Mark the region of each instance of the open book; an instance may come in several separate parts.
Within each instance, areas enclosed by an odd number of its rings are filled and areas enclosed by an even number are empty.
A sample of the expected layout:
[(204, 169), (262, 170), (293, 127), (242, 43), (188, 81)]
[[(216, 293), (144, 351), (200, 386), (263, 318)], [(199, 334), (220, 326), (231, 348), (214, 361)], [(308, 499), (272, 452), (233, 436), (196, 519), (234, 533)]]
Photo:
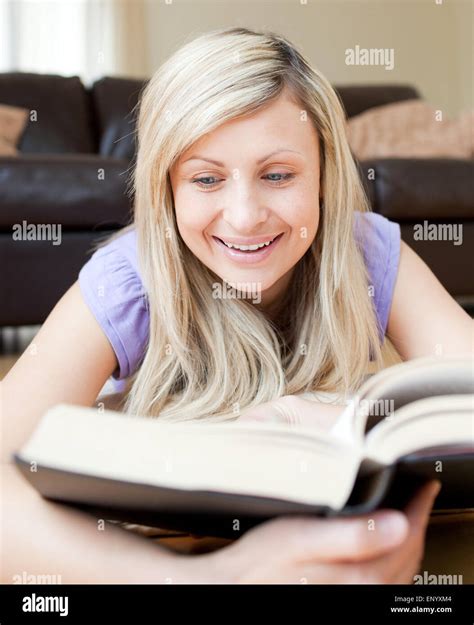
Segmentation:
[(282, 514), (346, 515), (368, 512), (382, 506), (402, 507), (425, 479), (439, 479), (443, 485), (434, 507), (442, 509), (474, 508), (474, 361), (468, 357), (427, 357), (391, 366), (368, 379), (344, 410), (331, 434), (306, 426), (234, 421), (215, 424), (199, 422), (173, 423), (111, 411), (60, 404), (46, 411), (29, 440), (13, 457), (26, 479), (45, 497), (75, 505), (104, 519), (132, 522), (214, 536), (235, 537), (261, 521)]

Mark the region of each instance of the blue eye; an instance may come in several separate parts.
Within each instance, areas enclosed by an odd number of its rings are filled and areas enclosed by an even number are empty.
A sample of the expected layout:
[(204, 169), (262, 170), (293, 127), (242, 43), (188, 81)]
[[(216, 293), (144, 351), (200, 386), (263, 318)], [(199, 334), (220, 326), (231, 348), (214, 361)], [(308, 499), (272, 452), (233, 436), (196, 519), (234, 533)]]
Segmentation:
[(280, 179), (276, 180), (271, 178), (270, 182), (274, 182), (275, 183), (280, 184), (294, 177), (294, 173), (285, 173), (287, 174), (279, 173), (271, 173), (266, 175), (266, 177), (271, 176), (280, 176)]
[[(284, 182), (293, 178), (295, 174), (291, 173), (271, 173), (263, 176), (276, 186), (283, 184)], [(222, 181), (212, 176), (206, 176), (208, 177), (203, 177), (192, 180), (192, 183), (196, 183), (200, 186), (205, 188), (209, 188)], [(270, 178), (274, 176), (280, 177), (278, 179)]]
[(216, 180), (216, 178), (211, 176), (207, 177), (204, 177), (196, 179), (195, 179), (191, 182), (196, 183), (197, 183), (203, 186), (208, 187), (212, 186), (212, 185), (216, 183), (210, 183), (210, 184), (203, 181), (210, 180)]

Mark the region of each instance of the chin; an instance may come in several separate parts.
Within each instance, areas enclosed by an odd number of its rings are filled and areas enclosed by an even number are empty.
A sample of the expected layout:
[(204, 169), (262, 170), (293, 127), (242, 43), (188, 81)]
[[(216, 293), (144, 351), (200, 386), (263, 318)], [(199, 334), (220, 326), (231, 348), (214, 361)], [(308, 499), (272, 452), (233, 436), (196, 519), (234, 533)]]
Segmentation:
[(249, 283), (253, 285), (258, 285), (259, 290), (263, 292), (269, 290), (278, 280), (278, 278), (274, 279), (265, 278), (259, 275), (258, 272), (244, 272), (240, 273), (230, 272), (221, 278), (224, 279), (228, 282), (239, 283)]

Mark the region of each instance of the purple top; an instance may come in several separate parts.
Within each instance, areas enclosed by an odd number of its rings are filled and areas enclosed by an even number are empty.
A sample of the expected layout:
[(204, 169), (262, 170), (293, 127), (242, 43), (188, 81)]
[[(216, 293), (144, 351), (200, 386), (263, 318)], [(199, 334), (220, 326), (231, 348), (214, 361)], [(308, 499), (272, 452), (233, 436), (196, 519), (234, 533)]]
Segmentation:
[[(137, 370), (146, 351), (149, 334), (149, 312), (147, 306), (148, 300), (139, 274), (136, 241), (136, 231), (133, 229), (117, 239), (97, 250), (82, 268), (79, 274), (79, 283), (83, 297), (112, 345), (118, 361), (118, 366), (112, 376), (113, 380), (123, 380), (131, 375)], [(363, 246), (363, 253), (373, 288), (374, 303), (379, 325), (379, 335), (382, 343), (386, 330), (399, 263), (400, 247), (400, 229), (399, 225), (376, 213), (366, 213), (365, 216), (374, 227), (372, 234)], [(362, 213), (356, 212), (355, 235), (360, 243), (360, 229)], [(116, 390), (121, 390), (124, 384), (114, 383)]]

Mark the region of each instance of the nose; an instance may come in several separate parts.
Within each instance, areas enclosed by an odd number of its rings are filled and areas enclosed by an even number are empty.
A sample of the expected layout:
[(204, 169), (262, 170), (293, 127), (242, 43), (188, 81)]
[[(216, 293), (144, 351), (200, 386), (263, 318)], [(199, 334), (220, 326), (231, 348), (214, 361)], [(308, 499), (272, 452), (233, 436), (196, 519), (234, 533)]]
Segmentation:
[(229, 225), (231, 231), (237, 235), (249, 236), (257, 234), (262, 231), (260, 225), (268, 221), (270, 209), (260, 200), (257, 191), (251, 188), (251, 186), (241, 179), (236, 181), (229, 196), (226, 200), (222, 213), (223, 218)]

